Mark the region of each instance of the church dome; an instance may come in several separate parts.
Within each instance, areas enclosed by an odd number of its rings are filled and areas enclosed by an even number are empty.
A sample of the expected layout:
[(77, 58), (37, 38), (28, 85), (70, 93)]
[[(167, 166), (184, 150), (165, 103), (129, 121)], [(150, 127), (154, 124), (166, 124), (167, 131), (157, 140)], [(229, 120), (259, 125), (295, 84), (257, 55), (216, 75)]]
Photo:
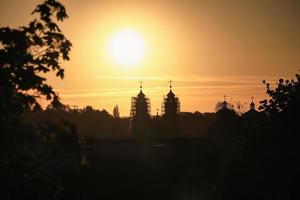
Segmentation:
[(142, 89), (137, 96), (140, 98), (144, 98), (145, 96), (145, 95), (142, 91)]
[(175, 95), (172, 91), (171, 89), (167, 95), (168, 98), (175, 98)]

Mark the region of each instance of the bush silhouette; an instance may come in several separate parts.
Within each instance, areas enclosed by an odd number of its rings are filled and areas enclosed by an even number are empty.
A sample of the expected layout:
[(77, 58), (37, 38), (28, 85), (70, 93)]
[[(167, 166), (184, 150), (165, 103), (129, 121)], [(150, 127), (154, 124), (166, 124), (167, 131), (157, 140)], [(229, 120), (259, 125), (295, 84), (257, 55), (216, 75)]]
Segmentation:
[(30, 22), (28, 26), (23, 26), (17, 29), (13, 29), (8, 27), (2, 27), (0, 30), (0, 41), (1, 45), (0, 50), (0, 91), (1, 95), (0, 100), (0, 115), (7, 115), (12, 113), (21, 112), (32, 109), (40, 109), (40, 105), (38, 99), (43, 98), (50, 101), (55, 106), (60, 106), (59, 98), (51, 86), (46, 83), (46, 78), (42, 76), (51, 71), (55, 72), (57, 77), (64, 78), (64, 70), (61, 66), (60, 61), (65, 60), (69, 60), (69, 54), (71, 46), (70, 41), (66, 39), (56, 22), (61, 21), (68, 17), (64, 6), (56, 0), (48, 0), (37, 6), (32, 13), (39, 17)]

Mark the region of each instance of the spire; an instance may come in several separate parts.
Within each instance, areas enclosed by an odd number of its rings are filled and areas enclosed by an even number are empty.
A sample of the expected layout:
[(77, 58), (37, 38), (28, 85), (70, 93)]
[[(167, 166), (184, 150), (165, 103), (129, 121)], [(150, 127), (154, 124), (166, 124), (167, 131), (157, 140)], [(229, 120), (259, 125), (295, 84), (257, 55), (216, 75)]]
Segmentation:
[(228, 107), (226, 100), (226, 95), (224, 94), (223, 98), (224, 96), (224, 100), (222, 104), (222, 109), (227, 109)]
[(170, 79), (169, 84), (170, 90), (168, 94), (167, 93), (168, 98), (175, 98), (175, 95), (172, 91), (172, 85), (173, 81), (171, 80)]
[(251, 97), (250, 110), (255, 110), (255, 105), (253, 100), (253, 96)]
[(139, 83), (140, 83), (140, 91), (142, 91), (142, 85), (143, 83), (141, 79)]
[(140, 98), (144, 98), (145, 96), (145, 95), (142, 90), (142, 86), (143, 82), (142, 81), (138, 82), (140, 83), (140, 91), (138, 95), (136, 95)]

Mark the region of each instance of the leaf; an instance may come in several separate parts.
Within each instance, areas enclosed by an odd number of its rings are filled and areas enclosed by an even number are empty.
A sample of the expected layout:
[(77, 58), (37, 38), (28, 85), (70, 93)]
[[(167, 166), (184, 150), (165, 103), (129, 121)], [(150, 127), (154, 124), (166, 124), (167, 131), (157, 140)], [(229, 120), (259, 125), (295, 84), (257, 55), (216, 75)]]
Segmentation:
[(59, 69), (56, 74), (56, 76), (59, 76), (62, 80), (64, 77), (64, 69)]
[(61, 31), (58, 26), (58, 25), (52, 22), (48, 24), (48, 26), (51, 32), (52, 31), (56, 31), (60, 32)]

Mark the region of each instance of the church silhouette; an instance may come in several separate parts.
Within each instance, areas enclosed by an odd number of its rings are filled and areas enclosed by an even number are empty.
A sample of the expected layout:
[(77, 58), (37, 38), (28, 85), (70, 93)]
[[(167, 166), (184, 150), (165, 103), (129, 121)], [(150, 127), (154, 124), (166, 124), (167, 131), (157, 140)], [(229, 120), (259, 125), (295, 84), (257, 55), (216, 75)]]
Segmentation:
[(179, 117), (180, 111), (180, 102), (178, 97), (173, 93), (172, 88), (172, 81), (170, 81), (170, 89), (167, 95), (163, 99), (162, 106), (161, 111), (162, 109), (162, 115), (160, 118), (158, 115), (158, 111), (155, 118), (151, 119), (151, 107), (150, 100), (143, 92), (142, 82), (140, 82), (140, 91), (137, 96), (131, 98), (131, 104), (130, 117), (131, 115), (130, 131), (135, 138), (147, 138), (151, 137), (151, 129), (159, 130), (160, 133), (163, 133), (162, 137), (175, 136), (179, 135), (180, 129)]

